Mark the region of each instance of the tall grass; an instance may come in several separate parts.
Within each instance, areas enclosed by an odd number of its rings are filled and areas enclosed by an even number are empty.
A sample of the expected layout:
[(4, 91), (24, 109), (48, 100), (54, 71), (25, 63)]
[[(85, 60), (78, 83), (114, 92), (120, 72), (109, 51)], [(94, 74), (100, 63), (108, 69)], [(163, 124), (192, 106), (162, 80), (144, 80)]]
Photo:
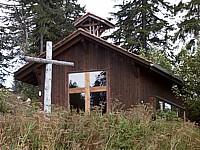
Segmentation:
[(56, 110), (50, 114), (46, 114), (41, 111), (36, 111), (34, 106), (29, 106), (16, 102), (11, 113), (1, 113), (0, 118), (0, 149), (4, 150), (8, 149), (11, 150), (15, 149), (20, 150), (33, 149), (50, 150), (59, 149), (57, 150), (72, 149), (80, 150), (79, 149), (121, 149), (156, 150), (154, 149), (168, 150), (191, 150), (200, 149), (200, 130), (194, 123), (184, 122), (180, 119), (176, 120), (172, 120), (160, 119), (152, 120), (152, 112), (144, 105), (140, 105), (126, 111), (116, 110), (108, 114), (102, 114), (98, 111), (94, 111), (89, 115), (85, 115), (82, 113), (78, 114), (69, 112), (62, 109)]

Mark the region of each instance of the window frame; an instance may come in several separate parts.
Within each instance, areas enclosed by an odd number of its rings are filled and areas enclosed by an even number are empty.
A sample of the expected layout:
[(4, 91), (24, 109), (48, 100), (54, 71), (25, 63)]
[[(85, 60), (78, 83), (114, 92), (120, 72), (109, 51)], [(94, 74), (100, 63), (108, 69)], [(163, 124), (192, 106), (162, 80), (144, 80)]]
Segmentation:
[[(69, 72), (68, 75), (68, 80), (67, 84), (68, 94), (67, 92), (68, 96), (68, 104), (70, 107), (70, 99), (69, 95), (72, 94), (81, 93), (85, 93), (85, 113), (90, 114), (90, 93), (95, 92), (107, 92), (108, 79), (107, 78), (107, 71), (105, 70), (92, 70), (94, 71), (78, 72)], [(92, 72), (96, 72), (98, 71), (105, 71), (106, 73), (106, 86), (99, 86), (91, 87), (90, 84), (90, 73)], [(72, 73), (76, 74), (74, 73), (84, 73), (85, 87), (75, 88), (69, 88), (69, 74), (74, 74)], [(106, 100), (107, 102), (107, 98), (106, 96)]]

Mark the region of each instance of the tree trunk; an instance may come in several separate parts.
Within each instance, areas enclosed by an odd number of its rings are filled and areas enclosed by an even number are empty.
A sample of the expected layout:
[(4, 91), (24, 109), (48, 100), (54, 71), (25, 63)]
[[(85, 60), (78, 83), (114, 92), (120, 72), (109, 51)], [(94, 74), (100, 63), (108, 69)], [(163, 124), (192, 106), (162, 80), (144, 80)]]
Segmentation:
[(147, 24), (146, 20), (147, 22), (146, 17), (146, 11), (145, 7), (147, 3), (147, 0), (142, 0), (142, 8), (143, 6), (142, 15), (142, 29), (143, 31), (141, 36), (142, 40), (142, 48), (145, 49), (145, 55), (147, 55), (147, 37), (145, 32), (146, 30), (146, 24)]
[(43, 44), (44, 42), (44, 35), (42, 33), (40, 36), (40, 52), (41, 54), (44, 50)]

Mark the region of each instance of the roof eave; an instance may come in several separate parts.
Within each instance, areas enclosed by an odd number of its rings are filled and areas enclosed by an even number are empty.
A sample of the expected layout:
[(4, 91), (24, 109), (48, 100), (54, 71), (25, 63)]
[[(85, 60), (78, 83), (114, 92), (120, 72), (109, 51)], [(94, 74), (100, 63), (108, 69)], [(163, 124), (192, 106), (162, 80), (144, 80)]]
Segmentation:
[(175, 83), (181, 86), (183, 86), (183, 80), (180, 79), (176, 77), (171, 73), (160, 66), (159, 66), (155, 64), (151, 63), (150, 65), (150, 69), (155, 72), (156, 72), (161, 75), (169, 79)]

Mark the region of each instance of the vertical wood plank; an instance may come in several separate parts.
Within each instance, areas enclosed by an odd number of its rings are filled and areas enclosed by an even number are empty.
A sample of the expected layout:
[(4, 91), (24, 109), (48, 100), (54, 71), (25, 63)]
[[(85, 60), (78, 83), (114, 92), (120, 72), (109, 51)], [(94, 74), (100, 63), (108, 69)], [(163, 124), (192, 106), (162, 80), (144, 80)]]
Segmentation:
[[(44, 96), (44, 112), (51, 113), (51, 92), (52, 76), (52, 64), (47, 64), (46, 66), (45, 77), (45, 81)], [(51, 41), (47, 41), (46, 46), (46, 58), (47, 60), (51, 60), (52, 58), (52, 43)]]
[[(137, 97), (136, 95), (137, 98), (136, 99), (137, 103), (141, 103), (139, 102), (145, 99), (142, 99), (140, 95), (141, 95), (141, 90), (142, 92), (141, 85), (140, 74), (139, 70), (140, 71), (138, 67), (136, 65), (135, 68), (134, 68), (137, 73), (138, 76), (136, 76), (136, 82), (137, 88), (136, 86), (137, 90)], [(145, 100), (146, 102), (146, 99)]]
[[(69, 87), (68, 80), (68, 76), (66, 66), (64, 69), (64, 84), (65, 82), (64, 87), (64, 102), (63, 102), (65, 109), (68, 105), (68, 85)], [(66, 57), (64, 54), (64, 58), (66, 61)]]
[(88, 114), (90, 113), (90, 72), (85, 72), (85, 113)]
[[(107, 113), (111, 112), (111, 101), (110, 86), (110, 74), (111, 70), (110, 72), (111, 68), (110, 59), (107, 58), (109, 57), (106, 57), (105, 60), (106, 64), (105, 62), (106, 68), (106, 89), (107, 87), (106, 92), (107, 106), (106, 111), (107, 109)], [(109, 56), (110, 54), (110, 53), (106, 51), (105, 54), (107, 56)]]

